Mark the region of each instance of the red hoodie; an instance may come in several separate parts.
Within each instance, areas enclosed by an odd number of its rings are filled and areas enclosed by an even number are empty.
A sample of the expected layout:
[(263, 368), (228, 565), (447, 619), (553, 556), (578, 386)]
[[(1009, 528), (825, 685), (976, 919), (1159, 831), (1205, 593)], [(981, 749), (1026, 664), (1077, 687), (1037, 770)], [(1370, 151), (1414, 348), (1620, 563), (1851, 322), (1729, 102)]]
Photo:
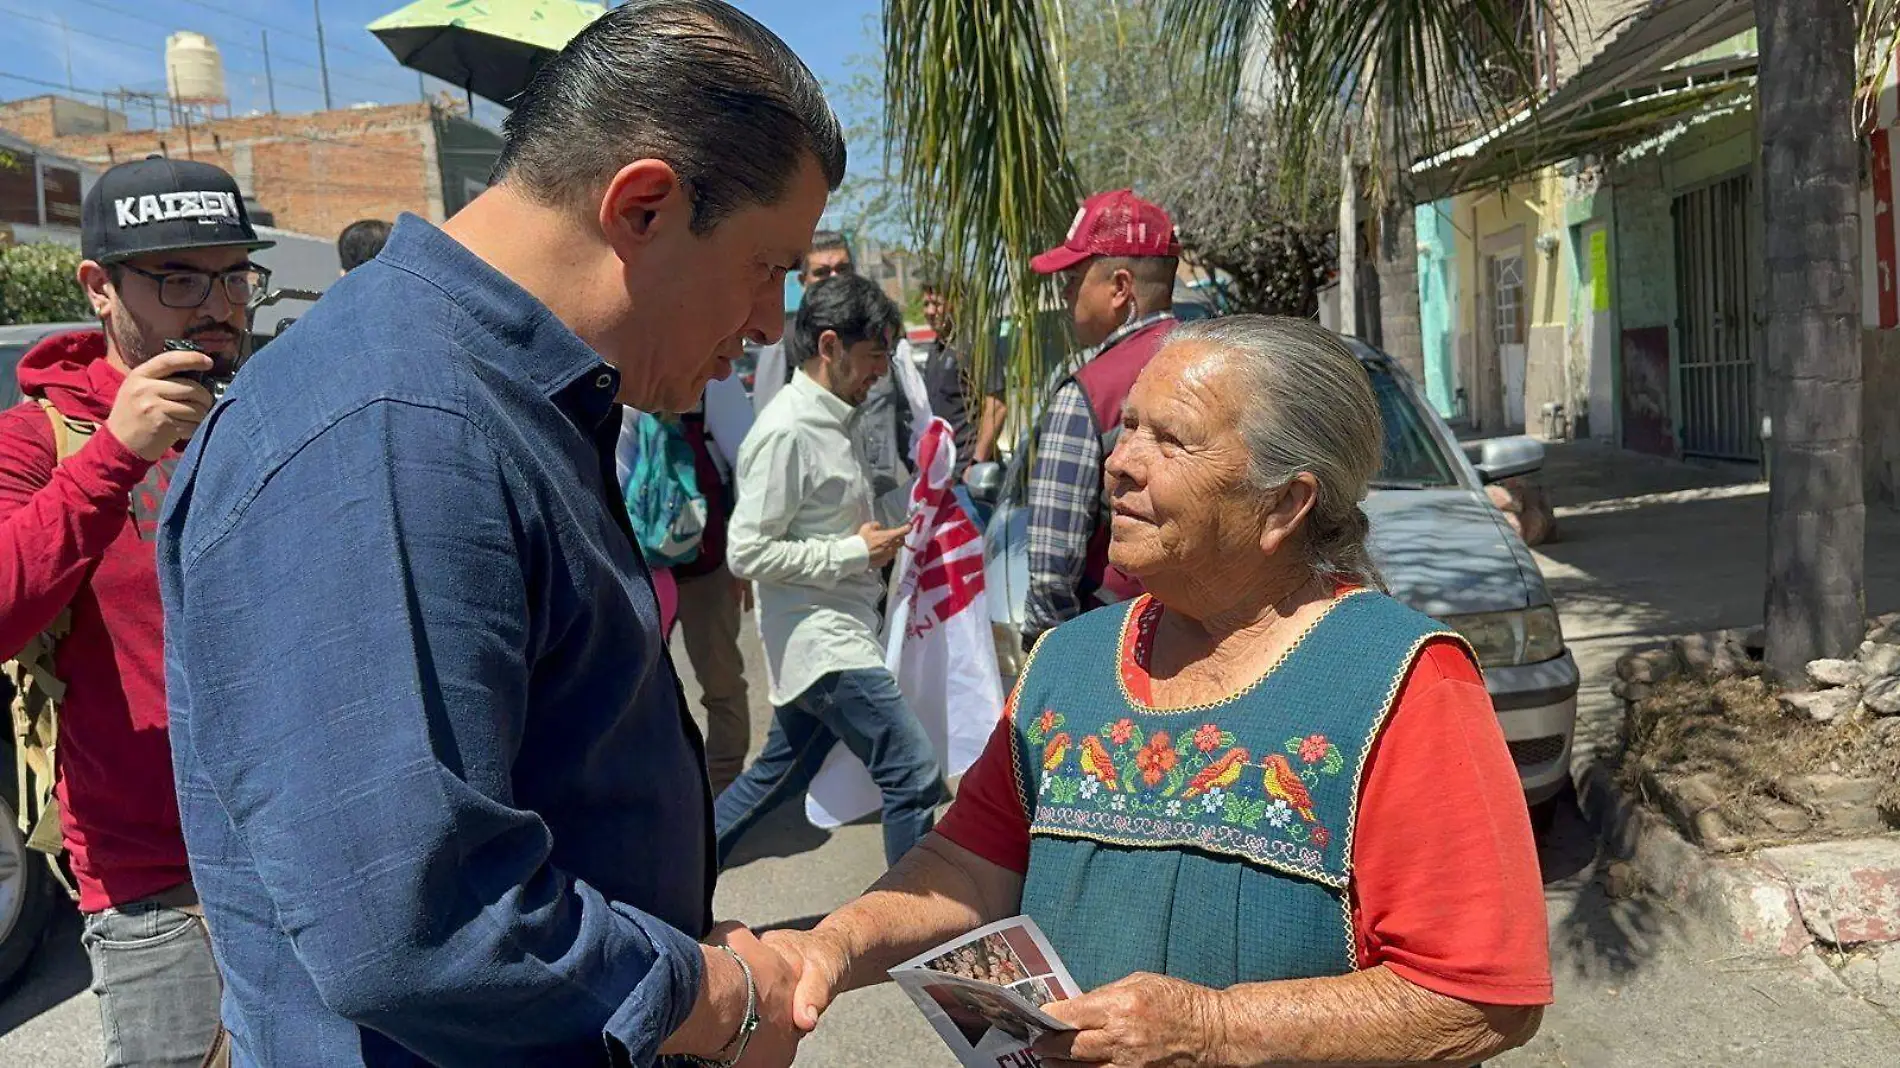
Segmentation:
[(69, 417), (98, 422), (101, 427), (76, 454), (58, 466), (49, 418), (32, 399), (0, 413), (0, 657), (12, 656), (70, 604), (73, 628), (56, 653), (56, 674), (69, 685), (61, 713), (58, 794), (82, 911), (93, 912), (152, 895), (189, 879), (171, 771), (164, 680), (162, 613), (153, 550), (160, 504), (179, 455), (175, 449), (156, 465), (140, 458), (103, 427), (124, 376), (107, 361), (104, 334), (96, 331), (58, 335), (42, 341), (24, 356), (17, 371), (21, 391), (30, 397), (44, 396)]

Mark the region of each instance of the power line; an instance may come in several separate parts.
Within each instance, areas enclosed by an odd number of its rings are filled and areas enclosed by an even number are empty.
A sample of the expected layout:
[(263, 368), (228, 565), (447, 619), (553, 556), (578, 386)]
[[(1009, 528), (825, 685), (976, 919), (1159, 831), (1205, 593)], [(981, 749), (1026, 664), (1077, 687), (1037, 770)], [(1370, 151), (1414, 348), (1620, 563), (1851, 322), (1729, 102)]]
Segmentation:
[(133, 42), (73, 27), (58, 20), (32, 14), (9, 7), (0, 7), (0, 13), (4, 13), (23, 20), (61, 29), (66, 32), (126, 47), (141, 49), (149, 47), (147, 43)]
[[(233, 18), (243, 20), (286, 35), (315, 43), (318, 39), (316, 34), (301, 31), (262, 20), (250, 15), (203, 0), (182, 0), (182, 2), (206, 9)], [(355, 50), (343, 45), (328, 45), (332, 50), (358, 56), (362, 58), (375, 59), (379, 57)]]
[(103, 96), (108, 91), (94, 90), (80, 90), (69, 86), (62, 82), (56, 82), (8, 72), (0, 70), (0, 77), (12, 80), (49, 88), (67, 90), (71, 92)]
[[(341, 77), (387, 92), (395, 91), (391, 80), (399, 74), (406, 77), (409, 69), (395, 63), (391, 55), (378, 56), (330, 43), (327, 48), (333, 52), (342, 52), (372, 61), (376, 66), (333, 67), (330, 71), (332, 78)], [(164, 30), (168, 37), (177, 27), (141, 14), (131, 8), (104, 0), (78, 0), (84, 4), (143, 22)], [(265, 50), (238, 36), (228, 41), (218, 43), (220, 51), (239, 51), (262, 56)], [(273, 65), (290, 65), (314, 71), (322, 70), (320, 64), (277, 52), (270, 55)], [(152, 48), (150, 44), (128, 41), (76, 29), (71, 31), (126, 47), (142, 50)], [(314, 35), (279, 28), (275, 24), (249, 17), (245, 20), (314, 43)], [(14, 11), (24, 18), (56, 26), (58, 22)], [(278, 78), (279, 84), (290, 85), (316, 92), (321, 91)], [(226, 15), (233, 13), (208, 3), (197, 4)], [(227, 70), (258, 73), (256, 69), (231, 66)]]

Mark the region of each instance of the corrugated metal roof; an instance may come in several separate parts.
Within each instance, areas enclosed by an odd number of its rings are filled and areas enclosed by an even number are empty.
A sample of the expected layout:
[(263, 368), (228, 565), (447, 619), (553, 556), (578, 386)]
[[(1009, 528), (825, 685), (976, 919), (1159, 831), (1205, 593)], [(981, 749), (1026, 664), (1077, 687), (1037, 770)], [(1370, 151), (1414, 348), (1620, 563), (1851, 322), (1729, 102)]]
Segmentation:
[(1412, 166), (1412, 181), (1421, 200), (1519, 174), (1594, 149), (1612, 147), (1646, 135), (1713, 100), (1729, 96), (1744, 86), (1754, 67), (1753, 55), (1703, 56), (1699, 54), (1754, 27), (1752, 0), (1602, 0), (1575, 4), (1576, 22), (1561, 53), (1577, 61), (1554, 91), (1491, 130)]

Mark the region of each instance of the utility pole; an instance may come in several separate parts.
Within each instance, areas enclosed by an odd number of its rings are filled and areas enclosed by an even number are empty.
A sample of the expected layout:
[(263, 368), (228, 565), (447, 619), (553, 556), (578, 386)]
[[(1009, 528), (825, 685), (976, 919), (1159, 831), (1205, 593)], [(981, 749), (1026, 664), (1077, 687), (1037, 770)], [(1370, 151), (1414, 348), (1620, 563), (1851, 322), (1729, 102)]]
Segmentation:
[(268, 44), (268, 30), (260, 30), (260, 34), (270, 112), (275, 115), (278, 109), (275, 97), (274, 80)]
[(316, 37), (318, 46), (324, 110), (332, 110), (332, 102), (323, 27), (321, 16), (320, 0), (313, 0), (313, 10), (315, 21)]

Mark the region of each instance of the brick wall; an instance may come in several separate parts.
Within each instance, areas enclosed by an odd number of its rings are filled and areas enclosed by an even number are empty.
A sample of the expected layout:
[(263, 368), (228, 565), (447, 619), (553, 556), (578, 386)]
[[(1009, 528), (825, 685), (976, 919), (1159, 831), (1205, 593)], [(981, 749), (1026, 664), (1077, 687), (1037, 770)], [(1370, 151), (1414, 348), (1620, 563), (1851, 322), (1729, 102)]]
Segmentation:
[(53, 97), (43, 96), (27, 99), (0, 103), (0, 127), (36, 145), (49, 145), (56, 136), (53, 103)]
[(274, 214), (274, 224), (284, 229), (330, 237), (358, 218), (374, 217), (392, 220), (404, 210), (438, 222), (443, 219), (443, 198), (436, 172), (438, 122), (444, 119), (429, 103), (412, 103), (298, 115), (270, 115), (218, 120), (194, 126), (59, 138), (51, 143), (61, 153), (102, 167), (155, 153), (213, 163), (233, 173), (243, 189)]

